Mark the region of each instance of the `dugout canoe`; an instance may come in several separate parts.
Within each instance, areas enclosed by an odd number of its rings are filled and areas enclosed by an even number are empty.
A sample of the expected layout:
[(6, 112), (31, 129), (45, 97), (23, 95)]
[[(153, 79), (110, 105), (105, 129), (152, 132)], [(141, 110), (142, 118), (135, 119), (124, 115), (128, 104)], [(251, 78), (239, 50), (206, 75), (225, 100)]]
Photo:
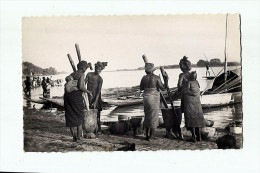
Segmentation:
[(35, 103), (42, 104), (48, 104), (49, 102), (47, 100), (37, 99), (28, 98), (24, 97), (25, 100)]
[[(237, 103), (241, 103), (242, 101), (242, 92), (234, 92), (232, 93), (213, 94), (203, 95), (201, 97), (201, 103), (203, 108), (208, 108), (217, 107), (235, 104)], [(135, 105), (139, 105), (143, 103), (143, 99), (142, 98), (132, 99), (127, 99), (123, 100), (114, 98), (116, 99), (103, 99), (103, 101), (108, 103), (110, 105), (114, 105), (120, 107), (131, 106)], [(178, 101), (174, 101), (174, 106), (180, 106), (181, 102), (180, 100), (176, 100)]]
[(38, 97), (41, 99), (48, 102), (49, 103), (50, 103), (63, 107), (64, 105), (64, 101), (63, 97), (56, 97), (50, 98)]
[[(231, 93), (211, 94), (202, 95), (201, 98), (201, 103), (203, 108), (209, 108), (225, 106), (243, 102), (242, 101), (242, 92), (233, 92)], [(119, 107), (124, 107), (128, 106), (139, 105), (143, 104), (143, 98), (141, 97), (137, 98), (119, 99), (116, 98), (112, 99), (104, 98), (103, 101), (109, 105), (111, 105)], [(54, 98), (56, 97), (51, 98), (47, 98), (39, 97), (44, 101), (48, 101), (46, 102), (50, 103), (63, 107), (64, 105), (64, 101), (62, 97), (60, 97)], [(180, 106), (181, 101), (179, 100), (175, 101), (174, 102), (174, 106)]]
[(109, 104), (110, 105), (112, 105), (120, 107), (131, 106), (135, 105), (139, 105), (143, 103), (143, 99), (142, 97), (140, 98), (136, 98), (122, 99), (118, 98), (120, 99), (115, 98), (113, 99), (103, 99), (103, 102), (105, 102)]

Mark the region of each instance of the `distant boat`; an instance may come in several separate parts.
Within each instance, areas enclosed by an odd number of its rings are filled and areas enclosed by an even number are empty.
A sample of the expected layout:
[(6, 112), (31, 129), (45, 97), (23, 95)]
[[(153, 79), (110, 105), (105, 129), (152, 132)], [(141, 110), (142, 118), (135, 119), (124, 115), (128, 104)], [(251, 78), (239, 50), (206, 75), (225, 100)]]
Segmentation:
[[(238, 103), (242, 102), (242, 83), (241, 68), (240, 68), (233, 70), (227, 70), (227, 59), (226, 52), (227, 32), (227, 25), (228, 13), (226, 16), (226, 26), (225, 47), (225, 52), (224, 50), (225, 56), (225, 60), (224, 71), (222, 74), (218, 75), (214, 78), (212, 87), (209, 89), (206, 88), (201, 94), (201, 102), (206, 99), (212, 97), (212, 100), (204, 101), (207, 102), (219, 102), (221, 99), (223, 102), (223, 104), (228, 102), (230, 99), (230, 103)], [(228, 97), (231, 96), (230, 98)]]
[(207, 80), (211, 80), (215, 79), (215, 76), (210, 76), (206, 77), (202, 77), (202, 78), (206, 78)]

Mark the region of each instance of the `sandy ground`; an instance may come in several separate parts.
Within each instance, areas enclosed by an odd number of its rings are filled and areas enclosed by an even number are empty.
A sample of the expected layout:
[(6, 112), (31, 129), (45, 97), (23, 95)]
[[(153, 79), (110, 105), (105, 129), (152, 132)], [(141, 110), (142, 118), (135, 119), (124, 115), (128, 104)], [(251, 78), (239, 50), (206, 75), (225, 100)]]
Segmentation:
[[(125, 146), (124, 143), (126, 142), (131, 143), (135, 143), (136, 151), (159, 150), (194, 150), (201, 149), (199, 150), (210, 149), (217, 149), (217, 145), (214, 141), (219, 137), (229, 133), (223, 129), (217, 129), (215, 136), (210, 139), (195, 143), (173, 139), (173, 140), (165, 138), (165, 129), (163, 128), (157, 129), (155, 135), (156, 139), (152, 141), (148, 141), (144, 140), (144, 136), (136, 137), (133, 136), (133, 132), (130, 130), (124, 135), (113, 135), (107, 130), (105, 131), (95, 139), (87, 139), (83, 138), (77, 142), (72, 142), (72, 138), (69, 129), (65, 126), (65, 122), (64, 111), (39, 110), (26, 108), (24, 106), (24, 148), (25, 152), (58, 152), (81, 151), (115, 151)], [(241, 149), (242, 145), (242, 135), (236, 135), (237, 144)], [(183, 130), (184, 138), (189, 139), (191, 134), (184, 129)]]

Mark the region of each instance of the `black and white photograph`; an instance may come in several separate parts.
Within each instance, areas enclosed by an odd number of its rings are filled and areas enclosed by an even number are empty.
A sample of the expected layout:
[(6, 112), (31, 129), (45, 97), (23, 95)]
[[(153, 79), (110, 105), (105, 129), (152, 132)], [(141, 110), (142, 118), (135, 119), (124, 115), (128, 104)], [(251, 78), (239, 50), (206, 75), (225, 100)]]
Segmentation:
[(155, 150), (193, 150), (216, 149), (243, 149), (242, 75), (241, 70), (241, 45), (240, 14), (194, 15), (160, 15), (138, 16), (92, 16), (64, 17), (25, 17), (22, 21), (22, 49), (24, 116), (24, 152), (57, 152), (80, 151), (132, 151)]
[(96, 1), (88, 0), (18, 1), (0, 0), (0, 156), (0, 172), (124, 172), (159, 172), (166, 171), (199, 173), (204, 172), (216, 173), (225, 172), (259, 172), (260, 149), (259, 98), (259, 65), (260, 27), (259, 0), (234, 0), (218, 1), (196, 0), (170, 1), (145, 0), (135, 1), (121, 0)]

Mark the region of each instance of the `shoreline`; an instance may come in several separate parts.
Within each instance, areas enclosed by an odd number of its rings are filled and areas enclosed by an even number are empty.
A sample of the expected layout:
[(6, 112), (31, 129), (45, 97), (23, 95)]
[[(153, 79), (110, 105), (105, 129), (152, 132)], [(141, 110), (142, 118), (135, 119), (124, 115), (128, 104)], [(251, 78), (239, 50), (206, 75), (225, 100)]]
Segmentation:
[[(129, 71), (141, 71), (145, 69), (142, 67), (140, 67), (136, 69), (121, 69), (115, 70), (103, 71), (106, 72), (114, 72)], [(169, 69), (179, 69), (179, 66), (180, 65), (175, 65), (178, 66), (178, 67), (167, 67), (167, 65), (162, 65), (161, 67), (163, 67), (168, 70)], [(206, 66), (199, 66), (193, 65), (192, 68), (206, 68)], [(228, 67), (236, 67), (240, 68), (242, 66), (240, 65), (236, 65), (238, 66), (232, 65), (228, 65)], [(212, 68), (219, 67), (223, 67), (223, 65), (218, 65), (220, 66), (211, 66)], [(157, 70), (161, 69), (160, 68), (160, 67), (161, 66), (156, 67)]]
[[(135, 145), (136, 151), (140, 151), (173, 150), (198, 150), (217, 149), (216, 139), (221, 136), (229, 133), (223, 129), (217, 128), (215, 134), (212, 138), (195, 143), (185, 141), (190, 138), (190, 133), (184, 128), (182, 129), (184, 137), (184, 142), (176, 139), (171, 139), (165, 138), (165, 128), (157, 128), (155, 134), (156, 139), (152, 141), (145, 141), (144, 136), (134, 137), (133, 135), (133, 131), (129, 130), (126, 134), (122, 135), (115, 135), (111, 134), (109, 130), (103, 129), (102, 134), (95, 139), (88, 139), (82, 138), (78, 143), (72, 142), (72, 138), (70, 133), (69, 128), (65, 127), (65, 116), (64, 111), (56, 111), (28, 108), (23, 106), (24, 116), (24, 152), (60, 152), (83, 151), (116, 151), (120, 148), (124, 147), (126, 143), (134, 143)], [(242, 134), (238, 135), (235, 135), (239, 148), (242, 148)]]

